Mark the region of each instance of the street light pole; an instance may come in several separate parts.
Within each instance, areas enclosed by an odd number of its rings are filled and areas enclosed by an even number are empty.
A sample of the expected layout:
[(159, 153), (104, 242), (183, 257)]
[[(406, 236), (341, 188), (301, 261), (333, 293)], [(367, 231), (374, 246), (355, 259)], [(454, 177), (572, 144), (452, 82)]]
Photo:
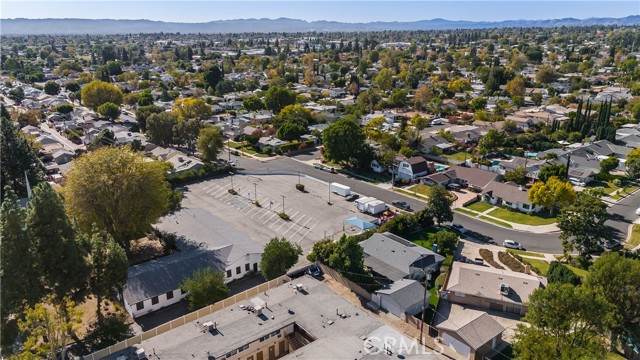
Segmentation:
[(286, 197), (285, 195), (281, 195), (282, 199), (282, 212), (284, 215), (285, 211), (285, 197)]
[(301, 174), (300, 170), (297, 170), (298, 174), (298, 181), (299, 179), (298, 184), (302, 183), (301, 182)]
[(252, 183), (254, 184), (254, 194), (255, 200), (257, 203), (257, 184), (256, 182)]
[(230, 138), (228, 138), (228, 145), (227, 143), (228, 149), (227, 148), (228, 152), (228, 159), (230, 163), (231, 161), (231, 157), (230, 142)]
[(232, 176), (230, 177), (231, 181), (231, 190), (234, 191), (233, 178), (233, 174), (232, 172), (228, 173)]

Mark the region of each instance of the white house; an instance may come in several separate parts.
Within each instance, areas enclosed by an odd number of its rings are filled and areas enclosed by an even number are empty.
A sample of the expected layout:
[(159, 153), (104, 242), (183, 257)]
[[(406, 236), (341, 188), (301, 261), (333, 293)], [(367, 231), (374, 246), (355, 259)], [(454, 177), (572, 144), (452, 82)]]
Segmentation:
[[(404, 319), (406, 313), (413, 315), (419, 314), (422, 310), (422, 307), (425, 302), (424, 286), (415, 280), (407, 279), (401, 279), (393, 282), (389, 288), (376, 291), (372, 299), (377, 305), (393, 314), (399, 318)], [(427, 293), (426, 301), (428, 302), (429, 293)]]
[(188, 250), (137, 265), (129, 268), (127, 283), (122, 294), (122, 299), (126, 310), (134, 318), (147, 314), (178, 302), (185, 298), (187, 294), (179, 287), (185, 279), (191, 277), (195, 270), (209, 267), (225, 273), (225, 282), (227, 283), (258, 271), (261, 257), (261, 253), (248, 253), (239, 246), (227, 245), (216, 249), (199, 248), (195, 250)]
[(427, 175), (429, 171), (428, 163), (422, 156), (416, 156), (411, 158), (399, 157), (396, 160), (396, 179), (405, 179), (414, 180), (420, 177)]
[(488, 184), (482, 194), (484, 200), (494, 205), (505, 205), (522, 212), (533, 213), (541, 211), (543, 207), (533, 204), (528, 198), (528, 192), (523, 187), (519, 186), (512, 182), (502, 183), (494, 180)]

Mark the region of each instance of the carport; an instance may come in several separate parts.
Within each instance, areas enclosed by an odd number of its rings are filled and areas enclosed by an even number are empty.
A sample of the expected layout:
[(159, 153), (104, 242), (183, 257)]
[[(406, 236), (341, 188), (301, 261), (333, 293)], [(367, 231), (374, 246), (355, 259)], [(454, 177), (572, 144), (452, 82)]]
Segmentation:
[(376, 225), (372, 223), (358, 217), (354, 217), (343, 220), (346, 222), (361, 230), (366, 230), (377, 227), (376, 226)]

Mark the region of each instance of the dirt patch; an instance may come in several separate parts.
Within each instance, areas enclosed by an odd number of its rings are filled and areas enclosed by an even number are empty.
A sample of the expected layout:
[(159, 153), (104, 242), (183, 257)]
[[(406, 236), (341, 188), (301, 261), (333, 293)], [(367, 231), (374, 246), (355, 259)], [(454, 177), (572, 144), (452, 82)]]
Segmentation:
[[(86, 298), (84, 302), (77, 305), (77, 308), (82, 311), (82, 323), (79, 325), (77, 334), (78, 338), (82, 339), (86, 336), (89, 326), (93, 323), (97, 321), (97, 317), (96, 296), (91, 295)], [(122, 313), (127, 315), (127, 322), (133, 322), (133, 321), (118, 302), (108, 299), (103, 299), (101, 304), (102, 314), (106, 316), (117, 313)]]
[(129, 260), (130, 265), (134, 265), (156, 258), (163, 256), (167, 254), (163, 242), (154, 235), (149, 235), (139, 239), (131, 241), (131, 254)]

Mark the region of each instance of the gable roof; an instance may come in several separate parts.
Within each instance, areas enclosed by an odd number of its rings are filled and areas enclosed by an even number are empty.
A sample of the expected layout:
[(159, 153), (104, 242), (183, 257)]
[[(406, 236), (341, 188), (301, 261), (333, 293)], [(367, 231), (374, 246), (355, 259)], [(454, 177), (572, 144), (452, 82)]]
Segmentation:
[(428, 170), (428, 165), (426, 159), (420, 156), (415, 156), (404, 160), (408, 163), (409, 163), (412, 169), (412, 173), (415, 174), (425, 172), (429, 171)]
[[(445, 291), (463, 293), (480, 297), (514, 303), (528, 303), (529, 296), (537, 289), (546, 287), (546, 278), (539, 277), (522, 273), (459, 262), (453, 262), (448, 281), (445, 287)], [(509, 295), (501, 295), (500, 290), (501, 284), (506, 284), (510, 287)]]
[(520, 190), (519, 186), (512, 182), (503, 183), (493, 180), (486, 187), (482, 194), (488, 194), (494, 198), (501, 198), (505, 201), (515, 203), (532, 204), (528, 198), (528, 192), (524, 190)]
[(489, 183), (497, 178), (498, 174), (493, 172), (473, 167), (467, 167), (456, 165), (449, 169), (446, 173), (457, 178), (466, 180), (469, 185), (473, 185), (480, 188), (485, 188)]
[(378, 232), (360, 243), (364, 253), (364, 264), (370, 267), (376, 272), (394, 281), (398, 280), (412, 273), (411, 267), (426, 268), (438, 262), (442, 262), (444, 257), (414, 243), (388, 232), (380, 234)]
[(424, 295), (424, 286), (415, 280), (405, 279), (399, 279), (401, 280), (394, 281), (388, 289), (377, 290), (377, 293), (388, 295), (396, 301), (396, 303), (406, 310), (418, 303), (423, 301)]
[(195, 270), (210, 267), (217, 271), (224, 271), (233, 252), (233, 245), (228, 245), (217, 249), (209, 250), (201, 248), (194, 251), (184, 251), (134, 266), (129, 268), (127, 284), (122, 294), (128, 303), (132, 304), (178, 289), (183, 280), (191, 276)]
[(471, 347), (475, 350), (479, 349), (483, 345), (490, 341), (495, 337), (505, 331), (506, 329), (492, 317), (486, 313), (469, 309), (465, 309), (463, 314), (454, 318), (450, 318), (436, 326), (439, 329), (453, 331), (459, 336)]

